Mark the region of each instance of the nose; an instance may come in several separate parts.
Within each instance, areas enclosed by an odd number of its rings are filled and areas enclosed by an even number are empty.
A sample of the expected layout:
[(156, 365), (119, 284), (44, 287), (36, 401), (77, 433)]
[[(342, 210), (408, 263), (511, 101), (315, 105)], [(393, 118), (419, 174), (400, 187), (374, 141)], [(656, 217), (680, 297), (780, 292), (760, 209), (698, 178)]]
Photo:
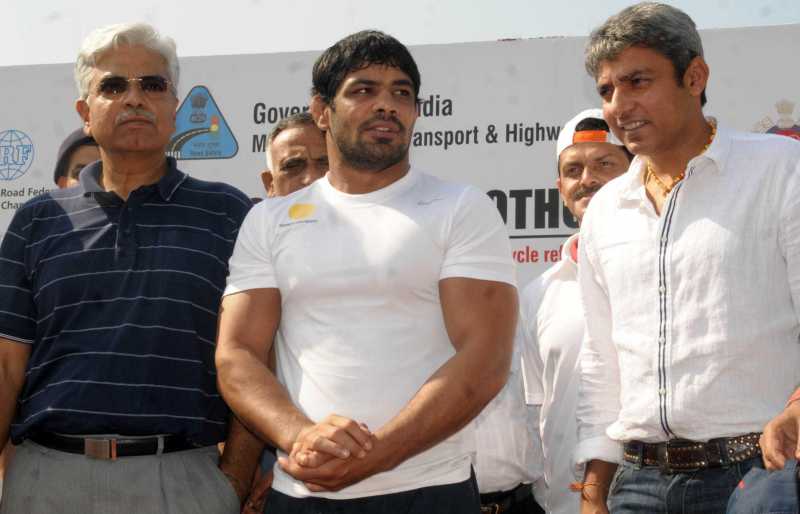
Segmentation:
[(630, 98), (622, 88), (615, 88), (609, 100), (604, 103), (603, 109), (605, 118), (615, 120), (621, 119), (629, 111), (632, 104)]
[(137, 107), (143, 105), (144, 93), (139, 82), (134, 80), (129, 82), (127, 88), (123, 94), (123, 100), (125, 104), (133, 107)]
[(384, 89), (377, 94), (374, 106), (374, 110), (377, 112), (392, 113), (396, 113), (397, 109), (395, 105), (396, 99), (393, 93), (390, 89)]
[(598, 178), (592, 166), (587, 163), (584, 167), (580, 178), (580, 182), (582, 186), (586, 187), (595, 186), (598, 182)]

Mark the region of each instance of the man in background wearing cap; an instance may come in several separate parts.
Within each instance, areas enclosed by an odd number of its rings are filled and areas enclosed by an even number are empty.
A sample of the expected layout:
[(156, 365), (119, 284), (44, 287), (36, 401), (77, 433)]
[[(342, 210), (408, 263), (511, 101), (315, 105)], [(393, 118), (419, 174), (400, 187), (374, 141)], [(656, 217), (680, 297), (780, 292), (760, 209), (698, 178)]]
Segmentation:
[(597, 192), (582, 221), (578, 279), (587, 326), (580, 355), (577, 461), (587, 463), (582, 490), (582, 512), (634, 512), (722, 513), (743, 474), (760, 463), (758, 433), (782, 408), (800, 378), (800, 144), (790, 138), (733, 131), (703, 114), (710, 71), (695, 24), (687, 14), (672, 6), (647, 2), (625, 8), (591, 33), (586, 51), (586, 69), (595, 81), (607, 123), (635, 157), (627, 173)]
[[(562, 259), (525, 288), (521, 296), (521, 329), (526, 400), (529, 404), (541, 406), (539, 427), (544, 455), (545, 489), (538, 495), (548, 513), (571, 514), (579, 511), (579, 496), (570, 492), (569, 486), (576, 478), (573, 454), (577, 441), (575, 417), (579, 377), (575, 369), (584, 332), (584, 322), (577, 277), (577, 252), (580, 234), (573, 234), (562, 247)], [(600, 109), (589, 109), (581, 112), (563, 126), (557, 142), (557, 186), (565, 205), (580, 223), (591, 198), (604, 184), (627, 171), (632, 156), (610, 132)]]
[(82, 128), (70, 133), (60, 146), (58, 153), (54, 175), (54, 182), (60, 188), (67, 188), (78, 184), (78, 174), (83, 168), (92, 162), (100, 160), (100, 153), (98, 145), (91, 135), (86, 135)]

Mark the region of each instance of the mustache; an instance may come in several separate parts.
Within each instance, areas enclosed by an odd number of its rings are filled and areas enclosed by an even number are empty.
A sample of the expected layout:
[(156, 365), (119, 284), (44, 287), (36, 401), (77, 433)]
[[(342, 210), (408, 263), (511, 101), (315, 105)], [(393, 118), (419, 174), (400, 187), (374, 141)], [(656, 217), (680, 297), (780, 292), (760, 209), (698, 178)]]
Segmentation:
[(132, 118), (144, 118), (153, 123), (156, 121), (156, 115), (144, 109), (140, 108), (131, 108), (124, 111), (118, 114), (115, 120), (115, 124), (120, 124), (125, 122)]
[(597, 186), (585, 187), (581, 186), (573, 195), (573, 199), (576, 201), (581, 199), (587, 196), (592, 195), (598, 191), (602, 186), (598, 184)]
[(371, 125), (377, 122), (389, 122), (395, 124), (400, 132), (405, 132), (405, 127), (394, 115), (388, 114), (390, 115), (382, 114), (378, 113), (370, 119), (365, 122), (361, 124), (361, 129), (365, 130)]

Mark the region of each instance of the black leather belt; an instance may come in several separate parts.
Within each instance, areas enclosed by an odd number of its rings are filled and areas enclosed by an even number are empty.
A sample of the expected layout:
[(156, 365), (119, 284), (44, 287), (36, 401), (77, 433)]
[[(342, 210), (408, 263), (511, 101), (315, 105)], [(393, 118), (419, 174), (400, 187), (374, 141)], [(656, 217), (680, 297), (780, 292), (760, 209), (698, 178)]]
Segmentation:
[(623, 456), (624, 460), (640, 467), (658, 467), (666, 474), (696, 470), (708, 468), (729, 466), (761, 455), (761, 451), (758, 443), (761, 433), (752, 433), (734, 437), (712, 439), (705, 443), (676, 439), (661, 443), (646, 443), (639, 441), (631, 441), (624, 443), (624, 449)]
[(484, 514), (500, 514), (508, 511), (515, 505), (528, 499), (532, 494), (532, 488), (531, 484), (521, 484), (513, 489), (507, 491), (492, 493), (480, 494), (481, 512)]
[(170, 435), (141, 438), (107, 438), (77, 437), (65, 436), (52, 433), (38, 433), (29, 438), (34, 442), (45, 447), (69, 453), (86, 455), (87, 457), (106, 460), (113, 460), (120, 457), (150, 455), (192, 449), (198, 447), (181, 436)]

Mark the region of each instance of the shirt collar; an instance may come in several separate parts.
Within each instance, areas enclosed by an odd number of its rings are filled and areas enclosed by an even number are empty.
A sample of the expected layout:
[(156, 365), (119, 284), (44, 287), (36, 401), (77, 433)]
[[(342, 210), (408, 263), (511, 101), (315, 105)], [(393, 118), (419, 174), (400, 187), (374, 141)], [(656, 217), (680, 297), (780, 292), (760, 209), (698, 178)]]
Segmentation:
[(706, 159), (711, 161), (714, 165), (710, 168), (724, 175), (727, 159), (730, 153), (732, 141), (730, 130), (723, 125), (720, 125), (715, 118), (709, 116), (708, 121), (716, 126), (716, 135), (707, 150), (702, 154), (692, 159), (692, 161), (701, 162)]
[[(724, 173), (732, 142), (730, 129), (719, 124), (715, 118), (709, 116), (708, 121), (716, 125), (716, 134), (711, 144), (706, 151), (690, 160), (689, 165), (710, 162), (711, 166), (702, 167), (713, 170), (720, 174)], [(638, 202), (647, 198), (642, 180), (645, 169), (644, 161), (640, 156), (635, 156), (628, 170), (620, 179), (622, 183), (619, 199), (620, 206), (625, 202)]]
[[(177, 169), (176, 160), (171, 157), (166, 157), (167, 172), (156, 184), (159, 193), (164, 201), (170, 201), (175, 192), (181, 184), (187, 178), (186, 174)], [(85, 193), (92, 193), (105, 192), (100, 183), (100, 178), (102, 171), (102, 161), (97, 161), (82, 169), (79, 176), (79, 182), (81, 187)]]

